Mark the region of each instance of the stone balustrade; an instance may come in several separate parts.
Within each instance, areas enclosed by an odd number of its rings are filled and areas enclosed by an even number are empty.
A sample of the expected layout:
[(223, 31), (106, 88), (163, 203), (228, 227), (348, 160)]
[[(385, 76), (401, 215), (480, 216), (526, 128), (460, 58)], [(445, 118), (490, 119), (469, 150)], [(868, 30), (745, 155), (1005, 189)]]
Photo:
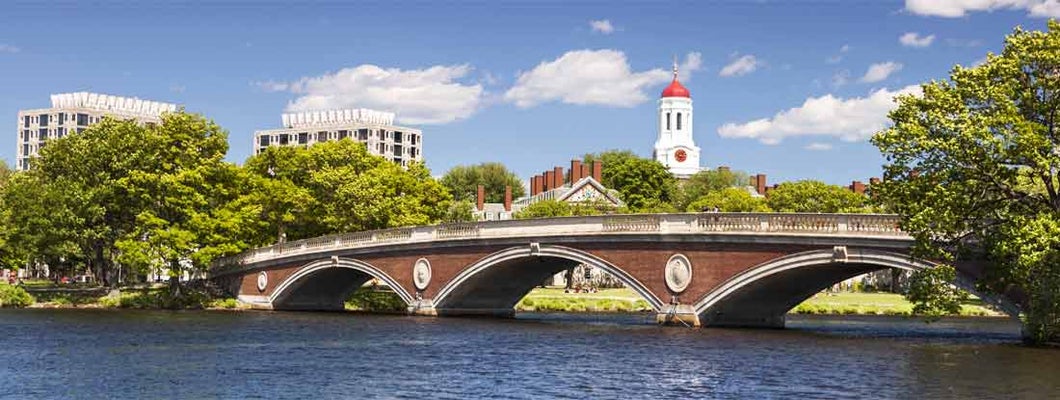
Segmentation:
[(300, 254), (387, 245), (423, 243), (438, 241), (499, 238), (639, 234), (651, 233), (666, 234), (774, 234), (789, 235), (909, 238), (899, 227), (899, 217), (895, 215), (875, 214), (809, 214), (787, 213), (679, 213), (665, 214), (607, 215), (516, 220), (488, 221), (390, 229), (340, 234), (289, 242), (250, 250), (240, 254), (216, 260), (213, 265), (214, 272), (221, 272), (247, 264)]

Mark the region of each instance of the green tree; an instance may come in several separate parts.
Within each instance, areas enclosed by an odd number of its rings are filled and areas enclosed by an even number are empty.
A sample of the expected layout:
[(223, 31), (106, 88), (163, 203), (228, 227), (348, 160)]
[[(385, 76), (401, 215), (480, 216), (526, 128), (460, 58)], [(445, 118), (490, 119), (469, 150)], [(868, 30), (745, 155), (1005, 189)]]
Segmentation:
[(173, 293), (180, 294), (179, 278), (185, 273), (195, 274), (204, 271), (215, 257), (239, 252), (250, 247), (253, 235), (248, 227), (258, 217), (245, 209), (235, 208), (247, 187), (246, 177), (239, 168), (222, 160), (228, 149), (227, 132), (213, 122), (198, 115), (179, 112), (162, 115), (162, 124), (145, 127), (146, 140), (140, 144), (149, 151), (155, 162), (142, 169), (132, 171), (127, 182), (129, 192), (144, 205), (136, 217), (136, 228), (115, 243), (120, 252), (119, 260), (127, 264), (158, 270), (168, 270)]
[(740, 187), (746, 187), (749, 183), (749, 175), (742, 171), (736, 171), (725, 169), (713, 169), (700, 171), (678, 185), (678, 189), (674, 198), (674, 204), (677, 209), (687, 209), (692, 202), (697, 200), (710, 193), (719, 192), (727, 188)]
[(753, 196), (745, 188), (729, 187), (720, 190), (711, 192), (701, 197), (687, 206), (686, 210), (690, 212), (696, 212), (712, 210), (716, 206), (720, 212), (768, 212), (770, 209), (763, 198)]
[(585, 161), (589, 163), (597, 159), (602, 160), (603, 167), (601, 178), (605, 187), (618, 191), (629, 210), (633, 212), (650, 212), (673, 208), (662, 204), (672, 202), (676, 187), (676, 180), (662, 164), (654, 160), (638, 157), (629, 151), (610, 150), (597, 154), (590, 154), (585, 156)]
[(784, 182), (767, 194), (767, 203), (770, 209), (777, 212), (807, 212), (830, 213), (848, 213), (867, 212), (868, 197), (862, 194), (855, 193), (847, 188), (836, 185), (829, 185), (819, 181), (805, 180), (793, 182)]
[[(289, 241), (336, 233), (436, 223), (443, 220), (449, 213), (452, 199), (445, 187), (431, 177), (428, 169), (420, 163), (412, 163), (406, 170), (397, 164), (367, 152), (364, 144), (346, 139), (332, 142), (319, 143), (307, 148), (271, 148), (247, 160), (246, 168), (267, 184), (256, 186), (258, 203), (267, 223), (269, 236), (285, 232)], [(280, 185), (291, 198), (278, 200), (270, 199), (269, 185)]]
[(552, 217), (570, 216), (573, 215), (572, 207), (568, 203), (555, 200), (542, 200), (529, 205), (523, 208), (514, 214), (512, 218), (519, 219), (545, 218)]
[(485, 202), (500, 203), (504, 201), (505, 186), (511, 186), (513, 199), (525, 196), (525, 191), (522, 180), (514, 173), (508, 170), (503, 164), (496, 162), (487, 162), (476, 165), (464, 166), (456, 166), (452, 168), (442, 177), (441, 182), (450, 192), (455, 200), (475, 202), (477, 194), (477, 188), (480, 184), (485, 187)]
[(901, 227), (916, 238), (916, 253), (922, 257), (957, 262), (970, 258), (990, 260), (979, 288), (997, 294), (1018, 293), (1028, 340), (1037, 342), (1060, 339), (1060, 209), (1060, 138), (1056, 118), (1060, 100), (1060, 23), (1049, 20), (1047, 32), (1017, 30), (1007, 37), (1000, 55), (988, 55), (986, 62), (974, 68), (954, 67), (948, 79), (921, 84), (922, 94), (900, 96), (897, 108), (889, 114), (894, 126), (876, 134), (872, 140), (886, 158), (884, 181), (873, 187), (873, 193), (890, 209), (902, 216)]

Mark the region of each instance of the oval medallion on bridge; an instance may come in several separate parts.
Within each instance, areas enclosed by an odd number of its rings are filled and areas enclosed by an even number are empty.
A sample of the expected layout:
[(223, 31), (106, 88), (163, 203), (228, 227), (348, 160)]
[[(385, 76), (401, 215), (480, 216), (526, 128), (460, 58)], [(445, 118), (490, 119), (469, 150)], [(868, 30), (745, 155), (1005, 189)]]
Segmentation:
[(413, 269), (413, 282), (416, 288), (421, 291), (426, 289), (430, 281), (432, 274), (430, 264), (428, 260), (424, 258), (420, 258), (415, 263)]
[(674, 254), (668, 261), (665, 268), (665, 281), (667, 286), (672, 292), (677, 293), (683, 292), (690, 284), (692, 276), (692, 268), (691, 263), (687, 257), (682, 254)]
[(267, 286), (268, 282), (268, 276), (267, 272), (263, 271), (258, 274), (257, 281), (257, 288), (260, 292), (264, 292)]

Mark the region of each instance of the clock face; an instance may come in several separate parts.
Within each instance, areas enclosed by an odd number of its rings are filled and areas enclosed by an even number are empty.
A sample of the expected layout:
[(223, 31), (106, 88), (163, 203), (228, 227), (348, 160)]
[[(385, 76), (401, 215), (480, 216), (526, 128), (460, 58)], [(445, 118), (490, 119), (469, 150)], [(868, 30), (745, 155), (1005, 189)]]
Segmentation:
[(687, 159), (687, 155), (685, 151), (680, 149), (674, 153), (674, 156), (677, 162), (683, 162)]

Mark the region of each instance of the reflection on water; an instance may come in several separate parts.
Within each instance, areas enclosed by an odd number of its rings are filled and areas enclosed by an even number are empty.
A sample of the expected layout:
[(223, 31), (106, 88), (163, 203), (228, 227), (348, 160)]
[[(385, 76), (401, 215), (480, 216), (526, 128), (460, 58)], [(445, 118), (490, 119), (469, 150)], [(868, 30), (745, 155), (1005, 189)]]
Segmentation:
[(1007, 319), (955, 319), (927, 325), (920, 321), (882, 317), (791, 317), (786, 330), (751, 330), (664, 328), (653, 325), (649, 315), (570, 315), (520, 314), (516, 320), (468, 319), (358, 315), (342, 313), (186, 312), (80, 310), (0, 310), (0, 397), (11, 398), (424, 398), (682, 398), (686, 397), (885, 398), (1055, 398), (1060, 389), (1060, 355), (1059, 351), (1019, 347), (1019, 325)]

